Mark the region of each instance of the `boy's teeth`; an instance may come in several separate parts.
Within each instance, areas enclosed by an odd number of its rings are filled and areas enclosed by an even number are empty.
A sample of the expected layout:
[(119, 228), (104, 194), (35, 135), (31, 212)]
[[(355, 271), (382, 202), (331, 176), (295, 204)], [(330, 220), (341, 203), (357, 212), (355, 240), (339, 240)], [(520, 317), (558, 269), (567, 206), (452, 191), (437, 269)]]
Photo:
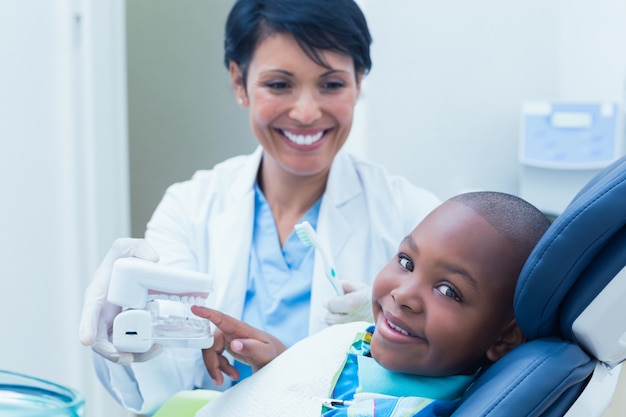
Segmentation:
[(392, 323), (393, 322), (388, 321), (389, 326), (393, 329), (407, 336), (410, 336), (410, 333), (403, 329), (399, 327)]
[(323, 136), (324, 132), (321, 131), (314, 135), (296, 135), (284, 130), (283, 129), (283, 134), (291, 141), (300, 145), (309, 145), (318, 141)]

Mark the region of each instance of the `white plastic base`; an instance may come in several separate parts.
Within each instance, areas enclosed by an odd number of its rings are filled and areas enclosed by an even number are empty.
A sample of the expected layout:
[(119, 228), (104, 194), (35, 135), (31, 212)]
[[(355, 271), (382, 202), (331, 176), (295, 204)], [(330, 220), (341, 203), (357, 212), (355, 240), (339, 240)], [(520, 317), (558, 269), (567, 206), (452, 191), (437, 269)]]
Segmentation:
[(623, 319), (626, 308), (624, 301), (626, 294), (626, 267), (624, 267), (605, 287), (585, 309), (574, 322), (572, 326), (577, 342), (590, 352), (592, 356), (605, 363), (612, 365), (619, 363), (626, 358), (626, 323)]
[(595, 368), (591, 379), (586, 387), (579, 397), (565, 415), (565, 417), (601, 417), (609, 406), (614, 395), (618, 384), (622, 365), (618, 365), (612, 369), (609, 369), (604, 365), (598, 362)]
[(141, 309), (134, 310), (130, 309), (119, 313), (114, 320), (112, 342), (115, 348), (121, 352), (141, 353), (146, 352), (156, 343), (164, 347), (185, 348), (206, 349), (213, 345), (214, 340), (209, 321), (199, 318), (188, 318), (184, 317), (168, 318), (160, 318), (156, 320), (151, 312)]

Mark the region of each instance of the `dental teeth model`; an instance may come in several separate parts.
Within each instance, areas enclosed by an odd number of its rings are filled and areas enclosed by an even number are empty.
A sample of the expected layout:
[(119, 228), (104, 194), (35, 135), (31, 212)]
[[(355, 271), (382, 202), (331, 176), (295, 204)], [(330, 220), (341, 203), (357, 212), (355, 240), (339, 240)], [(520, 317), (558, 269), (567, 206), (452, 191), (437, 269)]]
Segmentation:
[(213, 289), (213, 281), (207, 274), (163, 265), (135, 258), (120, 258), (114, 264), (108, 294), (108, 301), (123, 308), (122, 312), (116, 316), (113, 325), (113, 344), (119, 351), (139, 353), (148, 351), (155, 342), (165, 347), (209, 348), (213, 343), (213, 336), (209, 321), (194, 315), (190, 309), (191, 305), (205, 305), (207, 297)]

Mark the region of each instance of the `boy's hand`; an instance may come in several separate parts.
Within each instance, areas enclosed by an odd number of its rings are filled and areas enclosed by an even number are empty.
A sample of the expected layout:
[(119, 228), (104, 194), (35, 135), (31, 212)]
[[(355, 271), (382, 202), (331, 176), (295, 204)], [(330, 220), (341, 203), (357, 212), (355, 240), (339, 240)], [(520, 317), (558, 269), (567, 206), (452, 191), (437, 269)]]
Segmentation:
[(203, 349), (203, 359), (209, 374), (217, 386), (223, 385), (224, 380), (222, 372), (235, 381), (240, 377), (238, 372), (222, 353), (226, 350), (236, 359), (251, 366), (255, 372), (264, 366), (287, 349), (282, 342), (273, 336), (218, 311), (204, 307), (192, 306), (191, 309), (193, 313), (212, 322), (217, 328), (214, 334), (214, 343), (211, 348)]

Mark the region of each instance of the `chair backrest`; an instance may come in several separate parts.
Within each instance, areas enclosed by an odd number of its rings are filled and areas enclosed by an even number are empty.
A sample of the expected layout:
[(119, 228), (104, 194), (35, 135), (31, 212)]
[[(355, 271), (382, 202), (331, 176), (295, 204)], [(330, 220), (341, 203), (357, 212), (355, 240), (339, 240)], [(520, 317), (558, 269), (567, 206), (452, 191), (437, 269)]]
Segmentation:
[(528, 259), (520, 276), (515, 297), (515, 310), (518, 323), (529, 339), (558, 335), (574, 342), (572, 324), (626, 264), (626, 247), (623, 243), (624, 227), (626, 223), (626, 156), (617, 161), (595, 176), (574, 198), (565, 210), (553, 223)]
[(522, 271), (518, 283), (514, 302), (517, 321), (529, 341), (515, 349), (484, 372), (468, 391), (453, 416), (457, 417), (472, 416), (562, 416), (588, 386), (590, 376), (599, 362), (611, 367), (626, 360), (626, 284), (626, 157), (623, 157), (596, 175), (575, 197), (562, 214), (558, 216), (531, 254)]

